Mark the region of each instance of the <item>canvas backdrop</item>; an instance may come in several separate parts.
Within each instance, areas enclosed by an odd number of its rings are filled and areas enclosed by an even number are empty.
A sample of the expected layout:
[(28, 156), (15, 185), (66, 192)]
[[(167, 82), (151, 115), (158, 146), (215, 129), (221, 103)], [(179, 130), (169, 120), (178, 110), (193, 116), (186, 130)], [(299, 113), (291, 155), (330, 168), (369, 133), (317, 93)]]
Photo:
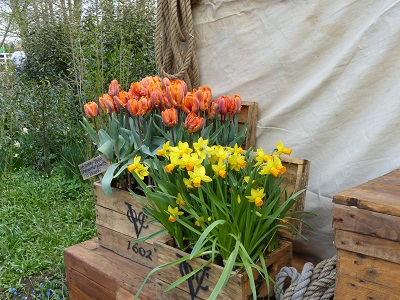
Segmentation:
[(314, 228), (304, 232), (310, 241), (296, 241), (295, 250), (325, 259), (336, 254), (333, 242), (332, 217), (332, 198), (335, 194), (385, 174), (400, 167), (400, 1), (388, 0), (373, 1), (335, 0), (260, 0), (256, 1), (212, 0), (203, 0), (193, 6), (193, 13), (196, 47), (202, 85), (209, 85), (213, 91), (213, 96), (239, 94), (243, 100), (259, 102), (259, 113), (257, 127), (257, 147), (262, 147), (266, 151), (271, 151), (280, 139), (285, 146), (293, 148), (292, 156), (311, 160), (311, 166), (306, 201), (306, 210), (317, 213), (318, 217), (307, 217), (306, 221)]

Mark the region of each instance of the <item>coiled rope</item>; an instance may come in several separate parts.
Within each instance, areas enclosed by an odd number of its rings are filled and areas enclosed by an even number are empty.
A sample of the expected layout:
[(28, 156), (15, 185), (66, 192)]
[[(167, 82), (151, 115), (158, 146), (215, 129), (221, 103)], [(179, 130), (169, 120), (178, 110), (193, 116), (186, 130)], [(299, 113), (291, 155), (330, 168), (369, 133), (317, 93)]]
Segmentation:
[[(306, 263), (303, 268), (303, 269), (300, 275), (294, 267), (283, 267), (276, 277), (276, 285), (274, 288), (276, 300), (310, 300), (331, 299), (334, 294), (336, 274), (336, 270), (337, 256), (335, 256), (317, 264), (315, 267), (312, 263)], [(291, 278), (291, 285), (284, 292), (283, 289), (284, 281), (288, 278)]]
[(155, 38), (155, 46), (156, 66), (160, 75), (172, 79), (181, 79), (185, 80), (189, 90), (199, 86), (199, 71), (195, 53), (194, 36), (193, 24), (191, 6), (191, 0), (158, 0), (157, 5), (157, 18)]

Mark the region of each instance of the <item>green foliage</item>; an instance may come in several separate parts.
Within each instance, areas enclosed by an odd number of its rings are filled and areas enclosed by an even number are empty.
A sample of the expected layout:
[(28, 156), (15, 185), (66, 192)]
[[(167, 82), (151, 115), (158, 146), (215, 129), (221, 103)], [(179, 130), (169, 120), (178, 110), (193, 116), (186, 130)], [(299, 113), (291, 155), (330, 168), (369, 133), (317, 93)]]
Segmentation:
[(51, 289), (52, 299), (67, 299), (65, 288), (63, 260), (63, 249), (96, 236), (94, 200), (91, 183), (82, 183), (78, 178), (66, 179), (59, 168), (55, 169), (51, 178), (47, 178), (44, 174), (27, 168), (0, 178), (0, 217), (2, 221), (0, 225), (0, 259), (2, 263), (0, 281), (0, 293), (14, 300), (14, 292), (28, 296), (34, 288), (36, 299), (48, 299), (44, 295)]

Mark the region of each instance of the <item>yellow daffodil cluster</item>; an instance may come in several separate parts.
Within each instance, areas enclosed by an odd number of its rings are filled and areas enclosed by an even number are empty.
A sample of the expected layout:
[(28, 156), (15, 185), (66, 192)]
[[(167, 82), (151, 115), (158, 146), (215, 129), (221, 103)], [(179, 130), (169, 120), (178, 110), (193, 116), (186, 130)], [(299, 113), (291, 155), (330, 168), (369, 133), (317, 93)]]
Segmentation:
[[(218, 145), (208, 146), (208, 140), (200, 139), (194, 143), (192, 148), (187, 142), (179, 142), (177, 146), (171, 146), (167, 141), (160, 150), (158, 150), (157, 155), (165, 160), (164, 171), (168, 174), (179, 174), (188, 190), (199, 188), (205, 183), (209, 183), (220, 178), (223, 180), (229, 175), (229, 172), (242, 173), (241, 177), (244, 183), (248, 184), (250, 177), (246, 172), (251, 172), (255, 167), (261, 177), (270, 174), (276, 177), (285, 173), (286, 169), (282, 164), (279, 156), (281, 153), (290, 155), (292, 149), (284, 147), (281, 141), (276, 145), (276, 149), (271, 155), (264, 153), (261, 147), (252, 156), (245, 156), (246, 152), (239, 146), (229, 147)], [(257, 207), (261, 207), (265, 200), (266, 193), (262, 186), (253, 186), (248, 195), (236, 195), (237, 202), (240, 204), (242, 199), (247, 198), (248, 202), (253, 203)], [(177, 207), (168, 206), (169, 221), (174, 222), (183, 212), (179, 211), (179, 207), (185, 204), (180, 192), (176, 198)], [(139, 163), (140, 159), (135, 158), (134, 164), (127, 168), (143, 175), (147, 173), (147, 168)], [(199, 219), (194, 222), (199, 226), (201, 219)], [(249, 164), (250, 168), (245, 169)]]

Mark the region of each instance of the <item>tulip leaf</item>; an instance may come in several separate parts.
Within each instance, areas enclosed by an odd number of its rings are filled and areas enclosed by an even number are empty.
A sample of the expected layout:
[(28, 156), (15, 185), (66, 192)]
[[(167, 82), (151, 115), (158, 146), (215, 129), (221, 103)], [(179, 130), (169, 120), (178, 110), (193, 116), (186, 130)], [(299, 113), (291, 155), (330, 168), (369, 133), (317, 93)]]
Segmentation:
[(81, 124), (89, 135), (92, 141), (98, 145), (99, 141), (98, 135), (94, 129), (91, 124), (90, 125), (88, 121), (85, 117), (83, 120), (83, 122), (80, 122)]
[(102, 153), (111, 161), (112, 161), (114, 153), (114, 149), (113, 144), (111, 141), (112, 140), (106, 140), (98, 149), (98, 151)]
[(102, 145), (108, 141), (112, 140), (112, 138), (110, 136), (105, 130), (101, 129), (98, 132), (99, 139), (100, 141), (100, 145)]
[(104, 175), (101, 181), (102, 188), (105, 194), (111, 196), (112, 194), (111, 182), (114, 176), (114, 171), (116, 170), (119, 165), (119, 163), (115, 163), (115, 164), (110, 165)]

